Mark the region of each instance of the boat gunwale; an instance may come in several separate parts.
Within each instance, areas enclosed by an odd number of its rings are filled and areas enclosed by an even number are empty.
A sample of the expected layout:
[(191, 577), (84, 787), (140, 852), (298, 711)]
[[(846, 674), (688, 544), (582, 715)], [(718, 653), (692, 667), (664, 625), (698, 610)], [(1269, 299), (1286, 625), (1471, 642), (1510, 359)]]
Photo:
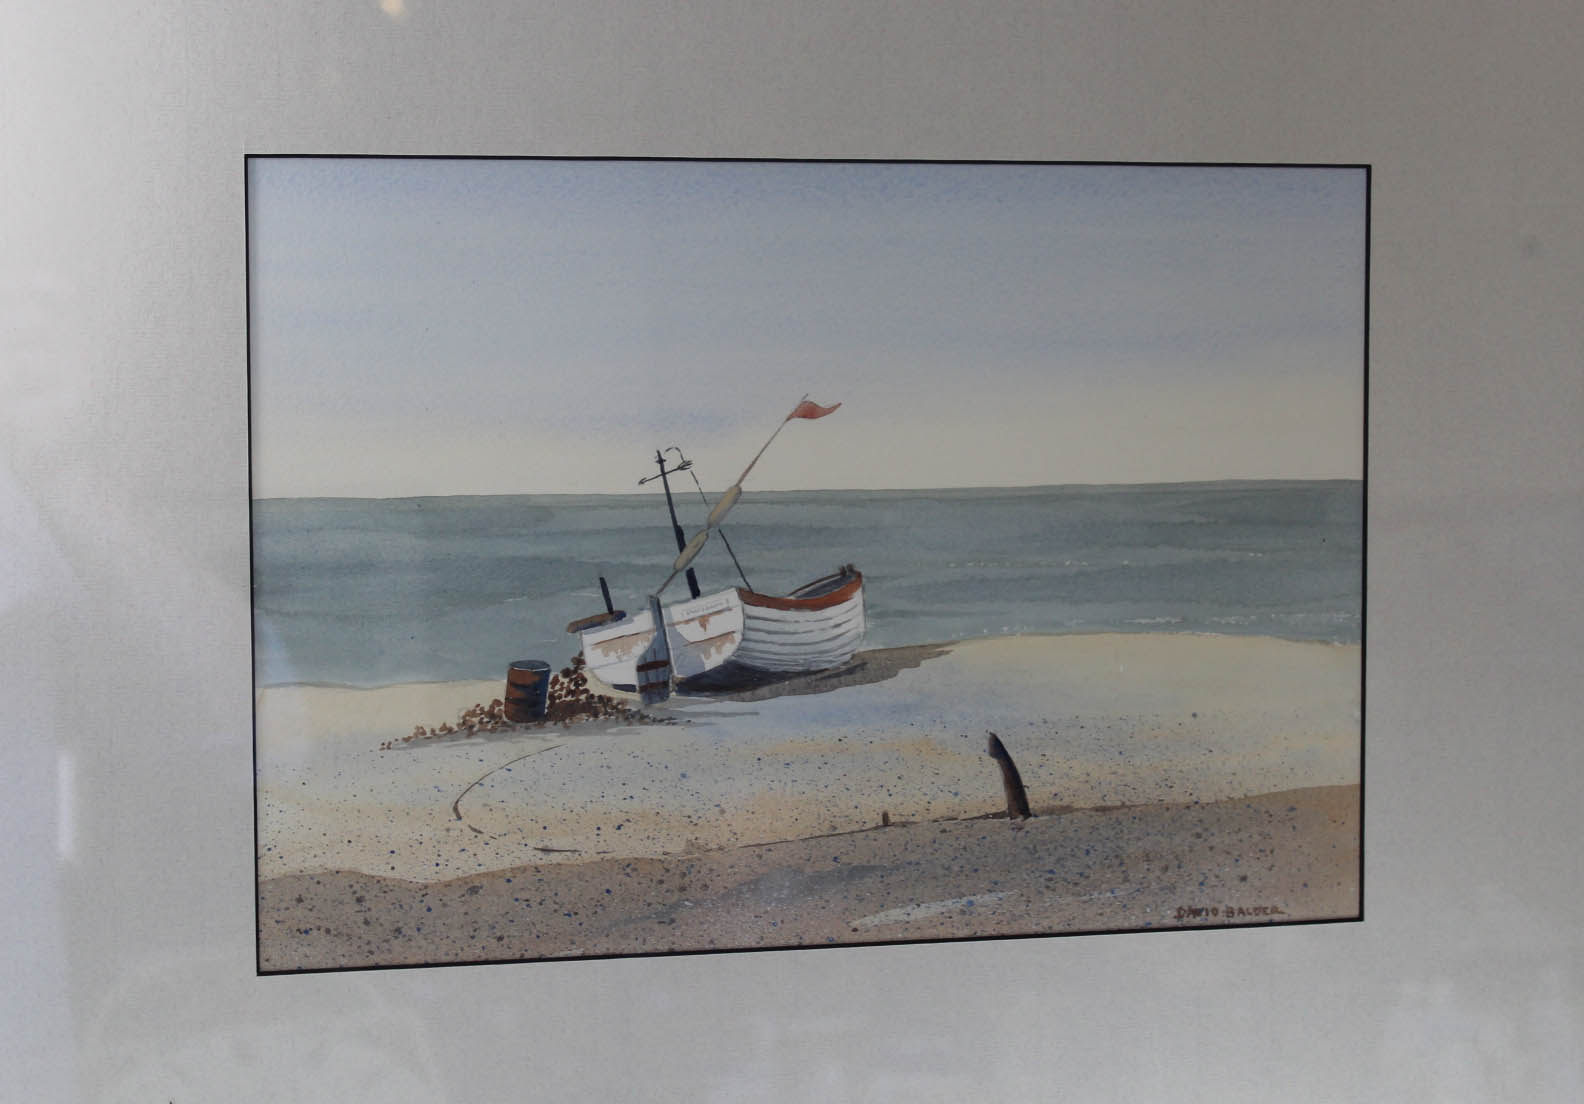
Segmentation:
[(842, 605), (862, 589), (863, 575), (855, 569), (847, 583), (825, 594), (810, 598), (782, 597), (761, 594), (741, 587), (735, 588), (744, 605), (770, 609), (790, 611), (819, 611)]

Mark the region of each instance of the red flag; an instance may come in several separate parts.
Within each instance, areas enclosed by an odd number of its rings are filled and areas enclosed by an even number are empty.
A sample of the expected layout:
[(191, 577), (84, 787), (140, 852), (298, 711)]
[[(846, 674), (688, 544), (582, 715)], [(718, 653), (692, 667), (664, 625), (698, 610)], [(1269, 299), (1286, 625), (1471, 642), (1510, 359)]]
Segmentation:
[(817, 419), (833, 413), (843, 404), (839, 402), (826, 408), (808, 400), (804, 400), (792, 411), (787, 420), (795, 418), (810, 419)]
[[(837, 403), (827, 407), (823, 407), (804, 398), (775, 430), (744, 470), (734, 486), (727, 491), (712, 510), (705, 532), (716, 526), (741, 493), (741, 485), (769, 446), (792, 419), (815, 419), (823, 417), (837, 410), (841, 404)], [(683, 562), (679, 557), (677, 569), (673, 571), (673, 576), (681, 569)]]

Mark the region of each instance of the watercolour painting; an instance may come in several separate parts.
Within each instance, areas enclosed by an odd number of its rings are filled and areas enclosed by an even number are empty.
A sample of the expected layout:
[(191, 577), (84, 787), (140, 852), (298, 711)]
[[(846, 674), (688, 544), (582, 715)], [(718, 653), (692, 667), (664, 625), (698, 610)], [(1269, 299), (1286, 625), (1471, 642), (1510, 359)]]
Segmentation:
[(1304, 923), (1360, 919), (1368, 168), (1356, 166), (267, 157), (247, 159), (258, 970), (263, 973)]

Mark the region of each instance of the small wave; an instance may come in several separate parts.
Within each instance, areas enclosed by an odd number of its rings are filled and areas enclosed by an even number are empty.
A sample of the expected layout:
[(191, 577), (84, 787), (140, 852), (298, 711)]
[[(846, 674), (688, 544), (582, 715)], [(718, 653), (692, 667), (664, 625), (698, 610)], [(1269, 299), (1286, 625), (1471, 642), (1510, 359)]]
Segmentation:
[(1276, 613), (1271, 615), (1273, 619), (1290, 623), (1300, 623), (1315, 622), (1329, 624), (1351, 624), (1357, 622), (1357, 614), (1345, 611)]

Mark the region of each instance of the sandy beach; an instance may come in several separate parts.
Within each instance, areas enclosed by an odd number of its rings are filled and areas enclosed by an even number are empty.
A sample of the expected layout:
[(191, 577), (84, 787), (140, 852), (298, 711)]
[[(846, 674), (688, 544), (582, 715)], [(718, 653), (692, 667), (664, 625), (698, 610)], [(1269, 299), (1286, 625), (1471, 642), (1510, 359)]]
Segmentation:
[[(274, 687), (257, 694), (260, 964), (264, 971), (1021, 934), (1350, 917), (1358, 912), (1359, 647), (1184, 633), (1005, 637), (860, 654), (853, 668), (727, 699), (676, 698), (651, 712), (665, 724), (597, 722), (384, 745), (502, 694), (494, 681), (380, 688)], [(1036, 817), (1007, 821), (998, 768), (985, 752), (987, 731), (996, 731), (1018, 764)]]

